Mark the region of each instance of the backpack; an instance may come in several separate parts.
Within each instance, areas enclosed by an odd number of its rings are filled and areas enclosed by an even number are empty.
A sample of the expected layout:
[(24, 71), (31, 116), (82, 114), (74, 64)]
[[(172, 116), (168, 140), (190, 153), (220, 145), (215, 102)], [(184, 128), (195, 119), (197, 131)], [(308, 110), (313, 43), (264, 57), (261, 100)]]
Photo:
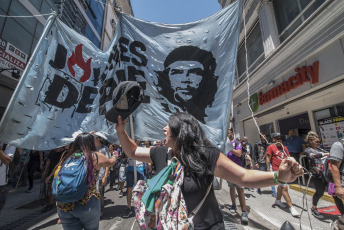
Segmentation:
[[(332, 174), (332, 170), (331, 161), (328, 156), (324, 161), (323, 168), (323, 172), (325, 180), (329, 183), (334, 183), (333, 177)], [(340, 170), (341, 169), (343, 162), (342, 162), (340, 166)], [(340, 142), (341, 142), (343, 146), (344, 148), (344, 144), (341, 140)], [(341, 177), (343, 174), (343, 172), (340, 172)]]
[(78, 201), (83, 198), (88, 188), (87, 173), (87, 163), (86, 156), (82, 153), (75, 153), (69, 157), (60, 169), (54, 178), (52, 186), (53, 190), (52, 192), (55, 197), (55, 200), (60, 203), (68, 203)]
[[(247, 153), (247, 152), (243, 150), (243, 147), (242, 149), (242, 153), (240, 157), (240, 159), (242, 167), (245, 167), (246, 163), (246, 161), (245, 157)], [(237, 140), (235, 140), (235, 146), (233, 146), (233, 149), (236, 149), (237, 146), (240, 142)]]
[(212, 184), (209, 185), (208, 190), (204, 198), (194, 210), (188, 214), (186, 204), (181, 189), (184, 177), (184, 170), (176, 158), (172, 158), (172, 163), (163, 169), (147, 183), (140, 179), (133, 190), (134, 205), (137, 223), (141, 229), (158, 229), (175, 230), (179, 229), (186, 230), (194, 228), (193, 222), (193, 218), (201, 207), (211, 188)]
[(323, 167), (323, 172), (325, 180), (329, 183), (334, 183), (334, 181), (332, 175), (332, 171), (331, 162), (329, 158), (327, 157), (324, 162)]

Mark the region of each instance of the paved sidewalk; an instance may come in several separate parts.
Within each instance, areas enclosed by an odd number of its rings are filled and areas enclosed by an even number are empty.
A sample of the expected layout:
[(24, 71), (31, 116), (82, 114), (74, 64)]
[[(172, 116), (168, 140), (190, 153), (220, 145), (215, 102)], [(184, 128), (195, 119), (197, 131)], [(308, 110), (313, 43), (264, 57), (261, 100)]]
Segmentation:
[[(301, 220), (302, 230), (310, 229), (310, 222), (314, 230), (318, 230), (330, 229), (330, 223), (338, 217), (336, 216), (327, 215), (324, 220), (319, 220), (312, 216), (308, 217), (306, 209), (300, 218), (293, 218), (289, 212), (288, 208), (282, 209), (274, 205), (275, 198), (270, 195), (270, 188), (263, 188), (261, 196), (255, 191), (251, 191), (245, 190), (245, 193), (248, 198), (246, 201), (249, 220), (248, 226), (241, 225), (241, 212), (238, 199), (237, 201), (238, 209), (235, 215), (230, 214), (229, 210), (231, 203), (228, 186), (225, 181), (221, 190), (215, 192), (219, 205), (224, 217), (225, 226), (227, 230), (260, 229), (279, 229), (285, 221), (289, 221), (293, 225), (295, 229), (300, 229), (299, 224)], [(38, 180), (34, 182), (36, 190), (32, 193), (25, 193), (26, 188), (19, 188), (17, 192), (8, 194), (7, 198), (7, 202), (0, 217), (0, 230), (13, 229), (36, 229), (62, 230), (62, 226), (57, 224), (58, 217), (55, 209), (42, 214), (40, 211), (45, 205), (44, 201), (37, 201), (39, 198), (39, 190), (40, 184)], [(119, 191), (105, 191), (105, 203), (104, 214), (100, 222), (100, 229), (130, 229), (137, 230), (139, 229), (135, 221), (134, 213), (128, 217), (123, 216), (126, 210), (126, 197), (118, 198)], [(300, 213), (302, 209), (302, 201), (303, 195), (301, 192), (289, 189), (290, 196), (294, 205)], [(333, 206), (334, 204), (325, 200), (320, 200), (318, 208)], [(312, 196), (306, 195), (308, 203), (310, 209)]]
[[(249, 226), (239, 226), (245, 229), (250, 229), (254, 228), (261, 229), (280, 229), (285, 221), (289, 221), (295, 229), (300, 229), (300, 221), (303, 230), (311, 229), (311, 225), (314, 230), (319, 230), (330, 229), (330, 223), (338, 218), (340, 216), (324, 215), (325, 219), (321, 220), (314, 217), (311, 212), (307, 213), (306, 198), (308, 203), (308, 210), (310, 210), (312, 203), (312, 196), (306, 195), (305, 203), (303, 206), (303, 193), (289, 188), (289, 193), (293, 204), (299, 213), (304, 210), (300, 218), (296, 218), (290, 215), (288, 207), (283, 209), (274, 205), (275, 198), (270, 195), (271, 187), (268, 188), (262, 188), (262, 195), (260, 195), (255, 191), (249, 191), (245, 189), (245, 194), (248, 198), (246, 201), (247, 208), (249, 212), (248, 216), (249, 218)], [(223, 187), (221, 191), (222, 194), (227, 193), (227, 197), (218, 197), (219, 201), (227, 202), (225, 206), (228, 210), (231, 204), (229, 190), (227, 183), (223, 183)], [(318, 208), (328, 207), (335, 205), (334, 203), (321, 199), (318, 204)], [(237, 224), (240, 219), (241, 211), (240, 206), (238, 207)], [(287, 204), (282, 197), (282, 201), (286, 206)], [(237, 198), (237, 205), (239, 204), (239, 200)]]

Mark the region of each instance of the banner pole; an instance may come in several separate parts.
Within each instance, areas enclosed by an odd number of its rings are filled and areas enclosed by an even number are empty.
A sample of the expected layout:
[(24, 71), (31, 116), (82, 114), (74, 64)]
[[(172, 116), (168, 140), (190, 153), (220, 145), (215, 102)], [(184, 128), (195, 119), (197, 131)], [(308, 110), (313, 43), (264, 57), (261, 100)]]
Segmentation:
[[(135, 140), (134, 130), (133, 123), (133, 118), (131, 113), (129, 117), (130, 123), (130, 128), (131, 138), (134, 142)], [(133, 161), (134, 175), (134, 185), (136, 184), (137, 180), (137, 175), (136, 160)]]
[(24, 83), (25, 78), (24, 77), (32, 66), (33, 65), (33, 61), (36, 57), (38, 53), (38, 51), (41, 45), (44, 40), (44, 38), (50, 30), (51, 27), (57, 16), (56, 12), (54, 11), (53, 10), (52, 14), (47, 20), (46, 24), (38, 42), (28, 62), (28, 64), (23, 72), (14, 92), (13, 95), (10, 100), (3, 116), (0, 123), (0, 133), (2, 133), (3, 125), (3, 124), (8, 116), (9, 112), (13, 107), (13, 102), (17, 97), (20, 89)]

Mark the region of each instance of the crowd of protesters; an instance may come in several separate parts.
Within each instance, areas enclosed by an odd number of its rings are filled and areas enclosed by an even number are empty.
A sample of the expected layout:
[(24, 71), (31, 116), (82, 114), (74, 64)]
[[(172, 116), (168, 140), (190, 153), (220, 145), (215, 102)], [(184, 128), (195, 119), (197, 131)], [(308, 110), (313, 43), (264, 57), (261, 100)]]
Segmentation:
[[(313, 177), (313, 181), (316, 191), (313, 197), (313, 205), (311, 209), (314, 216), (320, 219), (325, 218), (317, 211), (317, 203), (328, 185), (321, 173), (323, 160), (329, 153), (319, 147), (320, 143), (319, 135), (311, 131), (305, 140), (295, 135), (293, 130), (289, 131), (289, 137), (283, 141), (281, 133), (273, 133), (270, 137), (263, 133), (259, 135), (260, 141), (251, 144), (247, 137), (235, 137), (233, 129), (229, 129), (227, 141), (232, 143), (233, 149), (224, 154), (236, 164), (246, 169), (254, 169), (262, 171), (277, 171), (283, 159), (294, 157), (299, 161), (301, 155), (305, 155), (309, 160), (308, 168), (316, 168), (318, 174)], [(30, 193), (36, 189), (33, 182), (34, 178), (42, 178), (41, 182), (47, 187), (44, 191), (47, 196), (47, 204), (41, 211), (46, 212), (55, 207), (51, 184), (56, 167), (67, 154), (69, 146), (62, 147), (47, 151), (27, 150), (8, 145), (1, 145), (1, 169), (2, 177), (0, 187), (0, 213), (6, 201), (6, 192), (13, 193), (17, 192), (18, 186), (28, 186), (25, 192)], [(90, 194), (99, 194), (100, 201), (99, 216), (103, 216), (104, 208), (104, 197), (106, 191), (117, 190), (120, 198), (126, 196), (128, 206), (123, 216), (128, 217), (133, 214), (132, 201), (132, 193), (134, 185), (134, 164), (136, 164), (136, 180), (148, 180), (156, 175), (157, 170), (154, 164), (131, 159), (124, 152), (120, 145), (107, 142), (105, 136), (98, 132), (91, 132), (87, 138), (93, 137), (95, 150), (103, 155), (107, 160), (102, 163), (95, 163), (94, 168), (98, 170), (94, 181), (90, 181), (92, 190)], [(237, 211), (236, 197), (238, 197), (241, 208), (241, 220), (243, 224), (247, 224), (249, 220), (246, 210), (246, 198), (244, 189), (254, 192), (253, 188), (248, 188), (229, 182), (231, 205), (229, 211), (234, 215)], [(288, 206), (290, 214), (295, 217), (301, 217), (293, 205), (288, 190), (288, 184), (281, 183), (276, 187), (271, 185), (271, 194), (275, 199), (273, 204), (284, 209)], [(159, 146), (164, 146), (164, 140), (134, 140), (137, 146), (150, 149)], [(334, 196), (338, 208), (341, 214), (344, 214), (344, 206), (340, 199)], [(7, 192), (5, 189), (8, 179), (12, 187)], [(59, 210), (71, 208), (57, 204)], [(261, 189), (257, 188), (256, 192), (261, 195)], [(4, 172), (4, 163), (8, 169)], [(282, 196), (287, 204), (281, 201)], [(61, 216), (66, 215), (60, 210)], [(70, 222), (71, 226), (76, 223)], [(109, 188), (105, 189), (108, 184)]]

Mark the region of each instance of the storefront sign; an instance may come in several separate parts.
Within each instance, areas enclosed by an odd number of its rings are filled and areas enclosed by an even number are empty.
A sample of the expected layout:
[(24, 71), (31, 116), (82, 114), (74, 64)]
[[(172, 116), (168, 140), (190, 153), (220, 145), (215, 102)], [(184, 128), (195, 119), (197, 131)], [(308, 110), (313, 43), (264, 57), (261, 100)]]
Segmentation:
[(20, 50), (10, 43), (5, 40), (1, 38), (0, 39), (0, 68), (11, 69), (17, 69), (21, 72), (25, 69), (28, 57), (28, 55)]
[(344, 138), (344, 117), (337, 117), (333, 118), (328, 118), (320, 120), (318, 120), (318, 124), (324, 148), (328, 149), (331, 148), (332, 144), (340, 139)]
[(317, 84), (319, 80), (319, 61), (313, 63), (313, 65), (309, 66), (303, 66), (300, 68), (296, 68), (295, 71), (296, 72), (295, 76), (293, 76), (289, 77), (287, 81), (283, 81), (280, 85), (278, 85), (264, 93), (262, 91), (258, 93), (259, 105), (263, 105), (280, 96), (287, 93), (291, 90), (296, 88), (302, 85), (306, 82), (310, 82), (313, 84)]

